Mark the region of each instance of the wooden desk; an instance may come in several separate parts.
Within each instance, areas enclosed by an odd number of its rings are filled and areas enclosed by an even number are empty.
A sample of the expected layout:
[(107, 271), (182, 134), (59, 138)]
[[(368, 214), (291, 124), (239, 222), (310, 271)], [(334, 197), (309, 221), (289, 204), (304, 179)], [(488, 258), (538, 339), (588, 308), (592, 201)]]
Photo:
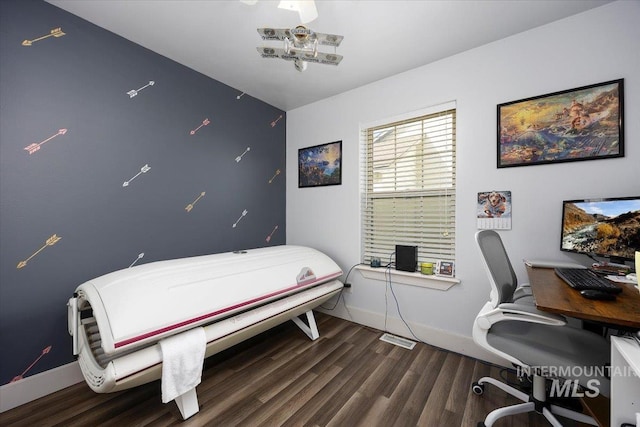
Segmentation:
[(640, 293), (632, 284), (617, 284), (623, 288), (615, 301), (592, 300), (582, 297), (578, 291), (573, 289), (557, 276), (552, 268), (538, 268), (527, 266), (527, 272), (537, 308), (541, 310), (576, 318), (606, 324), (613, 327), (618, 326), (634, 329), (640, 329)]
[[(536, 303), (537, 309), (567, 316), (599, 323), (614, 327), (621, 327), (635, 329), (640, 329), (640, 294), (634, 286), (629, 284), (617, 284), (623, 288), (615, 301), (592, 300), (582, 297), (578, 291), (573, 289), (557, 276), (552, 268), (537, 268), (526, 266), (527, 272)], [(600, 394), (594, 398), (582, 398), (581, 400), (588, 413), (596, 419), (599, 426), (618, 426), (617, 421), (622, 413), (628, 417), (629, 410), (623, 402), (623, 410), (613, 399), (622, 387), (611, 381), (612, 400)]]

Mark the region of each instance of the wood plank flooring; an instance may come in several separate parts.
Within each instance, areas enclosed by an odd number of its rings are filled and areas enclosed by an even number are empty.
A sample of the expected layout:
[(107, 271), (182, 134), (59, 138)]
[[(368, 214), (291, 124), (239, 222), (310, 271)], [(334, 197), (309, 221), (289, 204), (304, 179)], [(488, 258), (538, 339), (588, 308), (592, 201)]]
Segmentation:
[[(493, 409), (518, 402), (499, 389), (488, 385), (482, 397), (471, 393), (471, 383), (483, 376), (500, 377), (500, 369), (461, 355), (445, 351), (420, 343), (410, 351), (379, 340), (381, 332), (318, 312), (316, 318), (320, 332), (319, 340), (310, 341), (291, 321), (206, 360), (201, 384), (197, 388), (200, 412), (184, 422), (174, 402), (162, 404), (159, 380), (121, 393), (95, 394), (84, 382), (1, 414), (0, 426), (300, 426), (429, 426), (440, 427), (475, 426)], [(539, 414), (523, 414), (499, 420), (496, 427), (547, 426), (546, 421)]]

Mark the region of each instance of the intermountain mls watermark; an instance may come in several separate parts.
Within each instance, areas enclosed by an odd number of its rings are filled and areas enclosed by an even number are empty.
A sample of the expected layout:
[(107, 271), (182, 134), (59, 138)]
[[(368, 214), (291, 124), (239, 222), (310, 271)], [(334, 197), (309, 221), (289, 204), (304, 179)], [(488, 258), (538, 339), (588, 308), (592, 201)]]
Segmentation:
[[(522, 367), (518, 366), (516, 373), (518, 377), (523, 376), (530, 376), (534, 374), (547, 378), (551, 378), (550, 397), (585, 397), (592, 398), (600, 395), (600, 388), (601, 384), (598, 378), (629, 377), (637, 377), (635, 371), (629, 366), (616, 367), (606, 366), (540, 366)], [(585, 386), (580, 385), (578, 379), (565, 379), (567, 378), (589, 378)]]

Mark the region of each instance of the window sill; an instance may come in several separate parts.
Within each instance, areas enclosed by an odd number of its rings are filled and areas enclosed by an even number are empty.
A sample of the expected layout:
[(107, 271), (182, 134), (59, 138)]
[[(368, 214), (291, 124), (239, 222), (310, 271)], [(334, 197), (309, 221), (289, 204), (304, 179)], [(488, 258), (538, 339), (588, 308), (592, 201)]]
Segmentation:
[(433, 275), (424, 275), (418, 272), (413, 273), (409, 272), (399, 271), (383, 267), (373, 268), (367, 265), (360, 265), (355, 268), (359, 270), (363, 277), (374, 280), (387, 281), (390, 273), (392, 282), (413, 286), (440, 290), (445, 291), (455, 285), (460, 283), (460, 279)]

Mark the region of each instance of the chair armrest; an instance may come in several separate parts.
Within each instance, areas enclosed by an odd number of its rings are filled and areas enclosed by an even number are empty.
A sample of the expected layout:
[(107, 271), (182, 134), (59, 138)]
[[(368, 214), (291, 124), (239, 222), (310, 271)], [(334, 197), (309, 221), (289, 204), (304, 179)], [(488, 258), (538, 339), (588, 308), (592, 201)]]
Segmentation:
[(552, 313), (540, 311), (535, 306), (531, 305), (512, 303), (503, 303), (498, 306), (498, 309), (502, 311), (505, 316), (508, 316), (509, 320), (519, 320), (536, 323), (561, 326), (566, 324), (566, 317)]
[(562, 316), (537, 310), (536, 306), (525, 304), (504, 303), (496, 307), (492, 307), (489, 301), (483, 308), (476, 318), (475, 324), (482, 330), (489, 330), (493, 324), (503, 321), (520, 321), (534, 323), (545, 324), (555, 326), (562, 326), (566, 324), (566, 319)]
[(534, 295), (529, 285), (523, 285), (522, 287), (518, 287), (514, 292), (513, 294), (513, 298), (512, 298), (514, 301), (525, 297)]

